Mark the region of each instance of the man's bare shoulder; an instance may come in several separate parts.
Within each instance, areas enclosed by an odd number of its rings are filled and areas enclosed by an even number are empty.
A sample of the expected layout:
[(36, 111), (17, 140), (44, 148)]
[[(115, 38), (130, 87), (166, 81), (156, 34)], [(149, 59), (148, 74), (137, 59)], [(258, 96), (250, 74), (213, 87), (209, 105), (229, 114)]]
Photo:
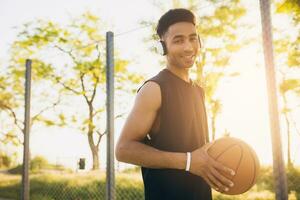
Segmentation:
[(149, 81), (143, 85), (139, 91), (136, 98), (136, 105), (147, 106), (147, 108), (152, 109), (158, 110), (160, 108), (161, 102), (161, 92), (159, 84), (153, 81)]

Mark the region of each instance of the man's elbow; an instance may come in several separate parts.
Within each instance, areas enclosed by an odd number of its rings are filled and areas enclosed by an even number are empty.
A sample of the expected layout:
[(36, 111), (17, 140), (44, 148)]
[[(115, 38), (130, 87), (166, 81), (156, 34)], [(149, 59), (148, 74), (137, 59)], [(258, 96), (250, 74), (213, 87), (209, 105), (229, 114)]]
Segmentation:
[(123, 162), (124, 162), (124, 145), (119, 143), (118, 143), (115, 150), (115, 156), (118, 161)]

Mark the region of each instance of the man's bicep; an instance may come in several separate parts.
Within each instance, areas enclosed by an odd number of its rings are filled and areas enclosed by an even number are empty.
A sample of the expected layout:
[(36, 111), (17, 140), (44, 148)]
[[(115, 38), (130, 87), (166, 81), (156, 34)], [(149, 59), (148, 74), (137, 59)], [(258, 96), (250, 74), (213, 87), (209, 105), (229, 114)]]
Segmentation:
[(156, 117), (157, 111), (159, 110), (161, 102), (161, 98), (160, 89), (157, 83), (151, 82), (147, 82), (139, 92), (137, 96), (133, 107), (126, 121), (122, 131), (120, 140), (130, 140), (141, 141), (149, 132)]

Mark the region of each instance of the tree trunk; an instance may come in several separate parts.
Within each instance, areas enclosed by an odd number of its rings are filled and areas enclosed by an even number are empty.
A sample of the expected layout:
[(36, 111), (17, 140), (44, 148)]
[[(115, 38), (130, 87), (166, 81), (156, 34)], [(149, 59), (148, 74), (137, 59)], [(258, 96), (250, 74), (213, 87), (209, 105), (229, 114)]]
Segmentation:
[(97, 148), (93, 148), (92, 152), (93, 164), (93, 168), (91, 169), (96, 170), (100, 168), (99, 157), (99, 153)]
[(285, 94), (283, 94), (284, 110), (284, 112), (283, 113), (285, 118), (287, 130), (287, 164), (288, 168), (293, 167), (293, 164), (291, 160), (290, 149), (290, 145), (291, 147), (290, 142), (291, 137), (290, 130), (290, 122), (288, 116), (287, 100)]
[(288, 114), (286, 112), (284, 115), (286, 123), (287, 129), (287, 165), (288, 167), (292, 167), (293, 165), (291, 160), (290, 149), (290, 145), (291, 147), (290, 142), (291, 137), (290, 134), (290, 123), (288, 118)]
[(89, 115), (88, 132), (88, 142), (92, 153), (93, 165), (92, 170), (98, 170), (100, 168), (99, 159), (99, 151), (97, 143), (96, 145), (93, 137), (94, 131), (94, 126), (95, 128), (93, 121), (93, 107), (91, 102), (88, 103), (89, 109)]
[(212, 141), (215, 140), (215, 129), (216, 131), (215, 124), (215, 116), (213, 115), (211, 119), (211, 123), (212, 133)]

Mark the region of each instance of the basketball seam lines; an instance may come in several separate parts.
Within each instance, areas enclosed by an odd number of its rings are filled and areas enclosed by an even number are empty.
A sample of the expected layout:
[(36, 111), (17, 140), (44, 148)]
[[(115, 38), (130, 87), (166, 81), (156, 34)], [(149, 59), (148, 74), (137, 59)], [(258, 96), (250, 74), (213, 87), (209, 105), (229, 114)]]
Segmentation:
[[(243, 157), (244, 153), (243, 151), (244, 151), (242, 147), (241, 149), (242, 153), (241, 156), (238, 167), (240, 166), (240, 163)], [(242, 192), (242, 193), (246, 192), (249, 188), (247, 188), (243, 191)]]
[[(222, 153), (218, 155), (215, 159), (219, 158), (219, 157), (229, 149), (238, 144), (232, 144), (232, 145), (227, 147), (227, 148), (222, 151), (224, 152), (220, 152)], [(212, 147), (211, 145), (210, 149)]]
[[(236, 173), (240, 165), (241, 161), (243, 157), (243, 149), (237, 144), (233, 144), (229, 146), (224, 150), (223, 151), (223, 152), (215, 158), (217, 159), (224, 153), (231, 148), (235, 146), (239, 146), (239, 147), (241, 150), (241, 156), (239, 161), (237, 165), (237, 168), (235, 170)], [(234, 181), (234, 177), (230, 180)]]
[[(250, 185), (248, 186), (251, 186), (247, 188), (241, 193), (243, 193), (249, 190), (252, 186), (254, 181), (256, 169), (254, 165), (254, 175)], [(254, 162), (253, 162), (255, 166), (255, 161), (254, 161), (252, 153), (251, 153), (249, 149), (249, 154), (250, 154), (252, 159), (253, 159)], [(243, 157), (243, 154), (242, 155)]]
[[(241, 146), (237, 144), (233, 144), (229, 146), (222, 152), (222, 153), (218, 155), (215, 159), (217, 159), (225, 152), (229, 149), (235, 146), (236, 145), (238, 145), (239, 146), (241, 150), (241, 156), (238, 164), (236, 169), (235, 169), (237, 173), (237, 171), (240, 165), (241, 161), (243, 157), (243, 148), (240, 147)], [(250, 152), (249, 152), (251, 156), (252, 160), (253, 158), (254, 170), (254, 174), (256, 174), (256, 165), (255, 167), (256, 160), (255, 160), (253, 155), (252, 154), (251, 149)], [(254, 175), (250, 185), (251, 185), (251, 188), (255, 180), (255, 176)], [(242, 193), (246, 192), (249, 188), (246, 189), (246, 190), (242, 192)], [(216, 144), (215, 142), (210, 148)], [(234, 176), (233, 179), (231, 179), (233, 182)]]

